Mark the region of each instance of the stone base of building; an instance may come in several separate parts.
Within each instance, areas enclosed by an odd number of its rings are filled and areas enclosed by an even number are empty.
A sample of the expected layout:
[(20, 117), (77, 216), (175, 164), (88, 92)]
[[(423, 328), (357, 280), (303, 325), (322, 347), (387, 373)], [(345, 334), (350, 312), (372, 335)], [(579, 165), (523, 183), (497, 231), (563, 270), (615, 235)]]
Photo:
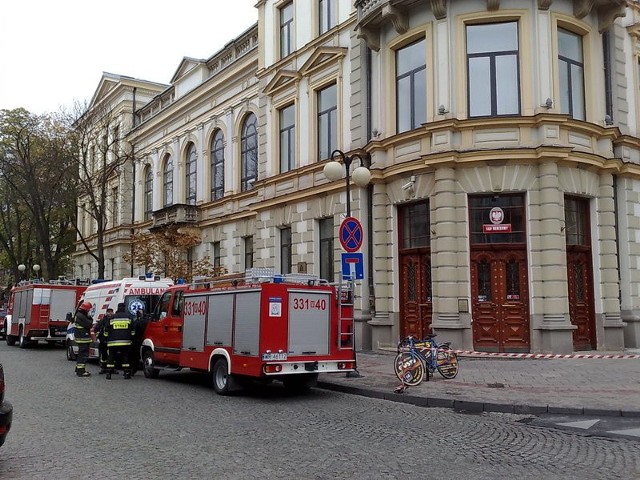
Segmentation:
[(365, 316), (367, 317), (356, 318), (354, 322), (355, 328), (355, 341), (356, 351), (360, 351), (364, 350), (367, 351), (372, 350), (372, 335), (371, 331), (372, 329), (369, 323), (370, 316)]
[(603, 335), (602, 338), (603, 340), (602, 345), (598, 344), (598, 349), (602, 349), (608, 351), (623, 351), (625, 347), (624, 330), (626, 323), (622, 321), (620, 314), (617, 313), (613, 314), (602, 314)]
[(622, 311), (622, 319), (625, 324), (624, 331), (624, 346), (627, 348), (640, 348), (640, 315), (635, 314), (630, 311)]
[[(537, 336), (539, 341), (534, 343), (534, 353), (572, 354), (574, 350), (573, 341), (573, 331), (577, 328), (572, 325), (544, 325), (536, 328)], [(537, 343), (537, 349), (535, 346)]]
[(397, 331), (397, 314), (391, 313), (385, 314), (376, 314), (372, 319), (367, 322), (369, 327), (370, 337), (370, 349), (376, 350), (385, 347), (396, 347), (398, 342), (399, 334)]

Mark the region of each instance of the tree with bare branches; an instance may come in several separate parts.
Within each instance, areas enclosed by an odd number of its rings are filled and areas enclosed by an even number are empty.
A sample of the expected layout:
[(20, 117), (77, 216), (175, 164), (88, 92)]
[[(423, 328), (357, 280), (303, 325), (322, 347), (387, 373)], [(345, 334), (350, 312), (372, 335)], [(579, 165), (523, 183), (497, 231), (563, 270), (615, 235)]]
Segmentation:
[(122, 195), (118, 188), (121, 177), (125, 170), (132, 170), (133, 158), (131, 147), (124, 139), (123, 117), (107, 106), (94, 105), (90, 108), (76, 105), (75, 114), (69, 117), (73, 132), (71, 136), (77, 155), (77, 168), (79, 179), (77, 186), (78, 208), (83, 217), (76, 227), (79, 240), (87, 251), (95, 260), (97, 264), (99, 278), (104, 278), (105, 270), (105, 234), (108, 228), (108, 219), (114, 219), (117, 209), (112, 208), (121, 203), (119, 198), (111, 198), (115, 191)]

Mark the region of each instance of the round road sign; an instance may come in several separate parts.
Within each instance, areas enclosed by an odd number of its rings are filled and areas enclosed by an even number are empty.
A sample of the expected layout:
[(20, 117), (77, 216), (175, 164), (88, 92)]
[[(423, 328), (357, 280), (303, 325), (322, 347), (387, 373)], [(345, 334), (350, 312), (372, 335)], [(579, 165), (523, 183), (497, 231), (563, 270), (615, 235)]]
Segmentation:
[(353, 217), (347, 217), (342, 222), (339, 231), (339, 237), (342, 248), (349, 253), (357, 252), (361, 248), (363, 240), (363, 229), (359, 220)]

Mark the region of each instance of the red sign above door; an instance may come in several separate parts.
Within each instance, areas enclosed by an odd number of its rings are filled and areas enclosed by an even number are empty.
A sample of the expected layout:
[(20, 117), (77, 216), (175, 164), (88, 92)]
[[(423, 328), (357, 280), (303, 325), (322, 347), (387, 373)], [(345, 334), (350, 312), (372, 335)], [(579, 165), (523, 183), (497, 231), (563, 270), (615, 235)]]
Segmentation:
[(483, 233), (511, 233), (512, 231), (511, 224), (483, 224)]

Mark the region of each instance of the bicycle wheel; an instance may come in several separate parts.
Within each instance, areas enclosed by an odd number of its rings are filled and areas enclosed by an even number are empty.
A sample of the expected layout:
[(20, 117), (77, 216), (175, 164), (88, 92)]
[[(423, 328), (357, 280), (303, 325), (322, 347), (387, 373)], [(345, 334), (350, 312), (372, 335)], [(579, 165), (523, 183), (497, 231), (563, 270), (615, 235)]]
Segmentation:
[(424, 367), (419, 358), (415, 355), (413, 355), (409, 352), (401, 352), (395, 357), (394, 368), (396, 376), (405, 384), (411, 386), (415, 386), (422, 382), (424, 374)]
[(439, 373), (446, 379), (451, 379), (455, 378), (458, 372), (458, 361), (457, 354), (451, 350), (447, 349), (438, 349), (436, 355), (436, 366)]

